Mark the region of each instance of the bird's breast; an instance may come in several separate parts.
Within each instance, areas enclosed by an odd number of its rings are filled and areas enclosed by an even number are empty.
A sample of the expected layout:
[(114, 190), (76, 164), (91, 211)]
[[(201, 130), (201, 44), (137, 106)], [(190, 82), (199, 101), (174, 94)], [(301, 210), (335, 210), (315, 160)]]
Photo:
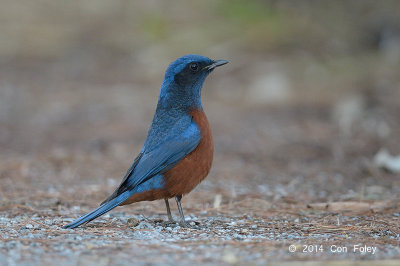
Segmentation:
[(207, 118), (203, 110), (195, 109), (189, 113), (197, 125), (201, 133), (201, 139), (197, 147), (173, 168), (164, 174), (165, 182), (165, 187), (168, 192), (168, 196), (172, 197), (189, 193), (192, 190), (207, 176), (211, 168), (213, 157), (213, 140), (210, 126)]

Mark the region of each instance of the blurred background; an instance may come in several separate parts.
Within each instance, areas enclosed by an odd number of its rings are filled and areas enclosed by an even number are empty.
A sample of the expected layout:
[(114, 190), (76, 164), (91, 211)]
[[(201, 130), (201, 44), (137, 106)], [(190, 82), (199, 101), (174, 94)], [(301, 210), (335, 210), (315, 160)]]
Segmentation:
[[(0, 262), (53, 264), (55, 259), (63, 265), (101, 265), (112, 264), (131, 265), (133, 257), (142, 263), (193, 264), (264, 264), (272, 259), (358, 258), (367, 259), (399, 258), (400, 127), (400, 1), (229, 0), (177, 1), (150, 0), (144, 1), (112, 0), (61, 1), (57, 0), (19, 1), (1, 0), (0, 17), (0, 222)], [(185, 215), (203, 227), (199, 230), (162, 228), (157, 221), (166, 219), (164, 201), (144, 202), (116, 209), (83, 228), (72, 231), (61, 230), (60, 226), (94, 208), (113, 191), (140, 150), (152, 119), (165, 70), (170, 62), (188, 53), (201, 54), (216, 59), (227, 59), (230, 63), (216, 70), (207, 80), (203, 89), (203, 105), (212, 127), (215, 144), (214, 164), (209, 177), (182, 201)], [(311, 245), (333, 243), (342, 245), (365, 243), (379, 246), (379, 255), (320, 253), (305, 257), (300, 253), (288, 253), (286, 244), (294, 242)], [(171, 203), (173, 214), (177, 215), (176, 205)]]
[[(170, 62), (187, 53), (201, 54), (214, 59), (227, 59), (230, 63), (214, 72), (207, 80), (203, 92), (203, 104), (212, 126), (215, 140), (215, 161), (210, 177), (187, 198), (186, 207), (199, 208), (213, 204), (216, 193), (222, 196), (222, 205), (248, 197), (256, 197), (275, 202), (305, 202), (358, 199), (397, 199), (400, 185), (395, 155), (400, 154), (400, 22), (398, 1), (252, 1), (238, 0), (176, 1), (172, 4), (162, 0), (134, 1), (119, 0), (111, 1), (23, 1), (1, 0), (0, 17), (0, 171), (2, 204), (22, 203), (37, 207), (51, 199), (61, 206), (95, 206), (110, 193), (119, 182), (143, 143), (152, 118), (164, 72)], [(137, 204), (131, 210), (136, 213), (143, 205)], [(163, 202), (154, 203), (163, 210)]]

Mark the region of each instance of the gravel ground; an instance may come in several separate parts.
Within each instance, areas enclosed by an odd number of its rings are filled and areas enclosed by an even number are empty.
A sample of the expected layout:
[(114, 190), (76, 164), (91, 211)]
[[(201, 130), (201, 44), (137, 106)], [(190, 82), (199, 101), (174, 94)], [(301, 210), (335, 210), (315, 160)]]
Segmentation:
[[(200, 264), (241, 264), (248, 263), (258, 265), (277, 260), (304, 260), (311, 259), (338, 260), (368, 259), (379, 260), (400, 257), (398, 221), (400, 208), (393, 203), (384, 203), (361, 207), (357, 213), (347, 214), (325, 210), (317, 210), (310, 206), (296, 206), (284, 204), (274, 206), (260, 199), (250, 199), (233, 203), (234, 206), (222, 205), (223, 212), (213, 209), (206, 211), (195, 211), (188, 213), (187, 219), (194, 228), (182, 228), (176, 224), (165, 224), (163, 215), (155, 214), (151, 210), (149, 216), (131, 214), (115, 211), (105, 215), (89, 225), (73, 230), (59, 228), (64, 224), (73, 220), (74, 213), (90, 209), (76, 207), (69, 209), (61, 205), (47, 207), (58, 209), (56, 217), (49, 217), (49, 211), (44, 209), (36, 213), (28, 206), (13, 206), (13, 213), (24, 212), (18, 215), (3, 213), (1, 219), (1, 238), (2, 261), (10, 265), (53, 264), (56, 258), (59, 265), (96, 265), (161, 264), (175, 265)], [(366, 246), (377, 249), (366, 252), (362, 252), (353, 248)], [(296, 252), (289, 252), (290, 244), (296, 248)], [(350, 208), (357, 209), (357, 202)]]

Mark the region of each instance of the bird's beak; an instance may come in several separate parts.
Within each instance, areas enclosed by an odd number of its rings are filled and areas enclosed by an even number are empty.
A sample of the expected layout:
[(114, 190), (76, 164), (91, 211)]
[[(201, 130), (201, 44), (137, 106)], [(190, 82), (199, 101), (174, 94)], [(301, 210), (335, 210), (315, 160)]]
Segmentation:
[(203, 68), (203, 69), (208, 70), (210, 70), (208, 71), (212, 70), (217, 67), (227, 64), (229, 62), (226, 60), (214, 60), (216, 61), (211, 61), (213, 62), (209, 65)]

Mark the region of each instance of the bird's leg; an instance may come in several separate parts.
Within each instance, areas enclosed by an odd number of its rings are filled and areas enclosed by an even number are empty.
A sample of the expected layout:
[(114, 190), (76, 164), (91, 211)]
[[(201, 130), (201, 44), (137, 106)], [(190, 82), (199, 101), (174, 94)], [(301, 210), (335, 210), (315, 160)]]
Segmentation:
[(186, 223), (185, 219), (181, 205), (181, 203), (182, 195), (180, 195), (175, 197), (177, 204), (180, 216), (180, 225), (183, 227), (191, 227)]
[(168, 199), (167, 198), (163, 199), (165, 200), (166, 208), (167, 208), (168, 220), (170, 223), (174, 223), (175, 222), (171, 214), (171, 212)]

